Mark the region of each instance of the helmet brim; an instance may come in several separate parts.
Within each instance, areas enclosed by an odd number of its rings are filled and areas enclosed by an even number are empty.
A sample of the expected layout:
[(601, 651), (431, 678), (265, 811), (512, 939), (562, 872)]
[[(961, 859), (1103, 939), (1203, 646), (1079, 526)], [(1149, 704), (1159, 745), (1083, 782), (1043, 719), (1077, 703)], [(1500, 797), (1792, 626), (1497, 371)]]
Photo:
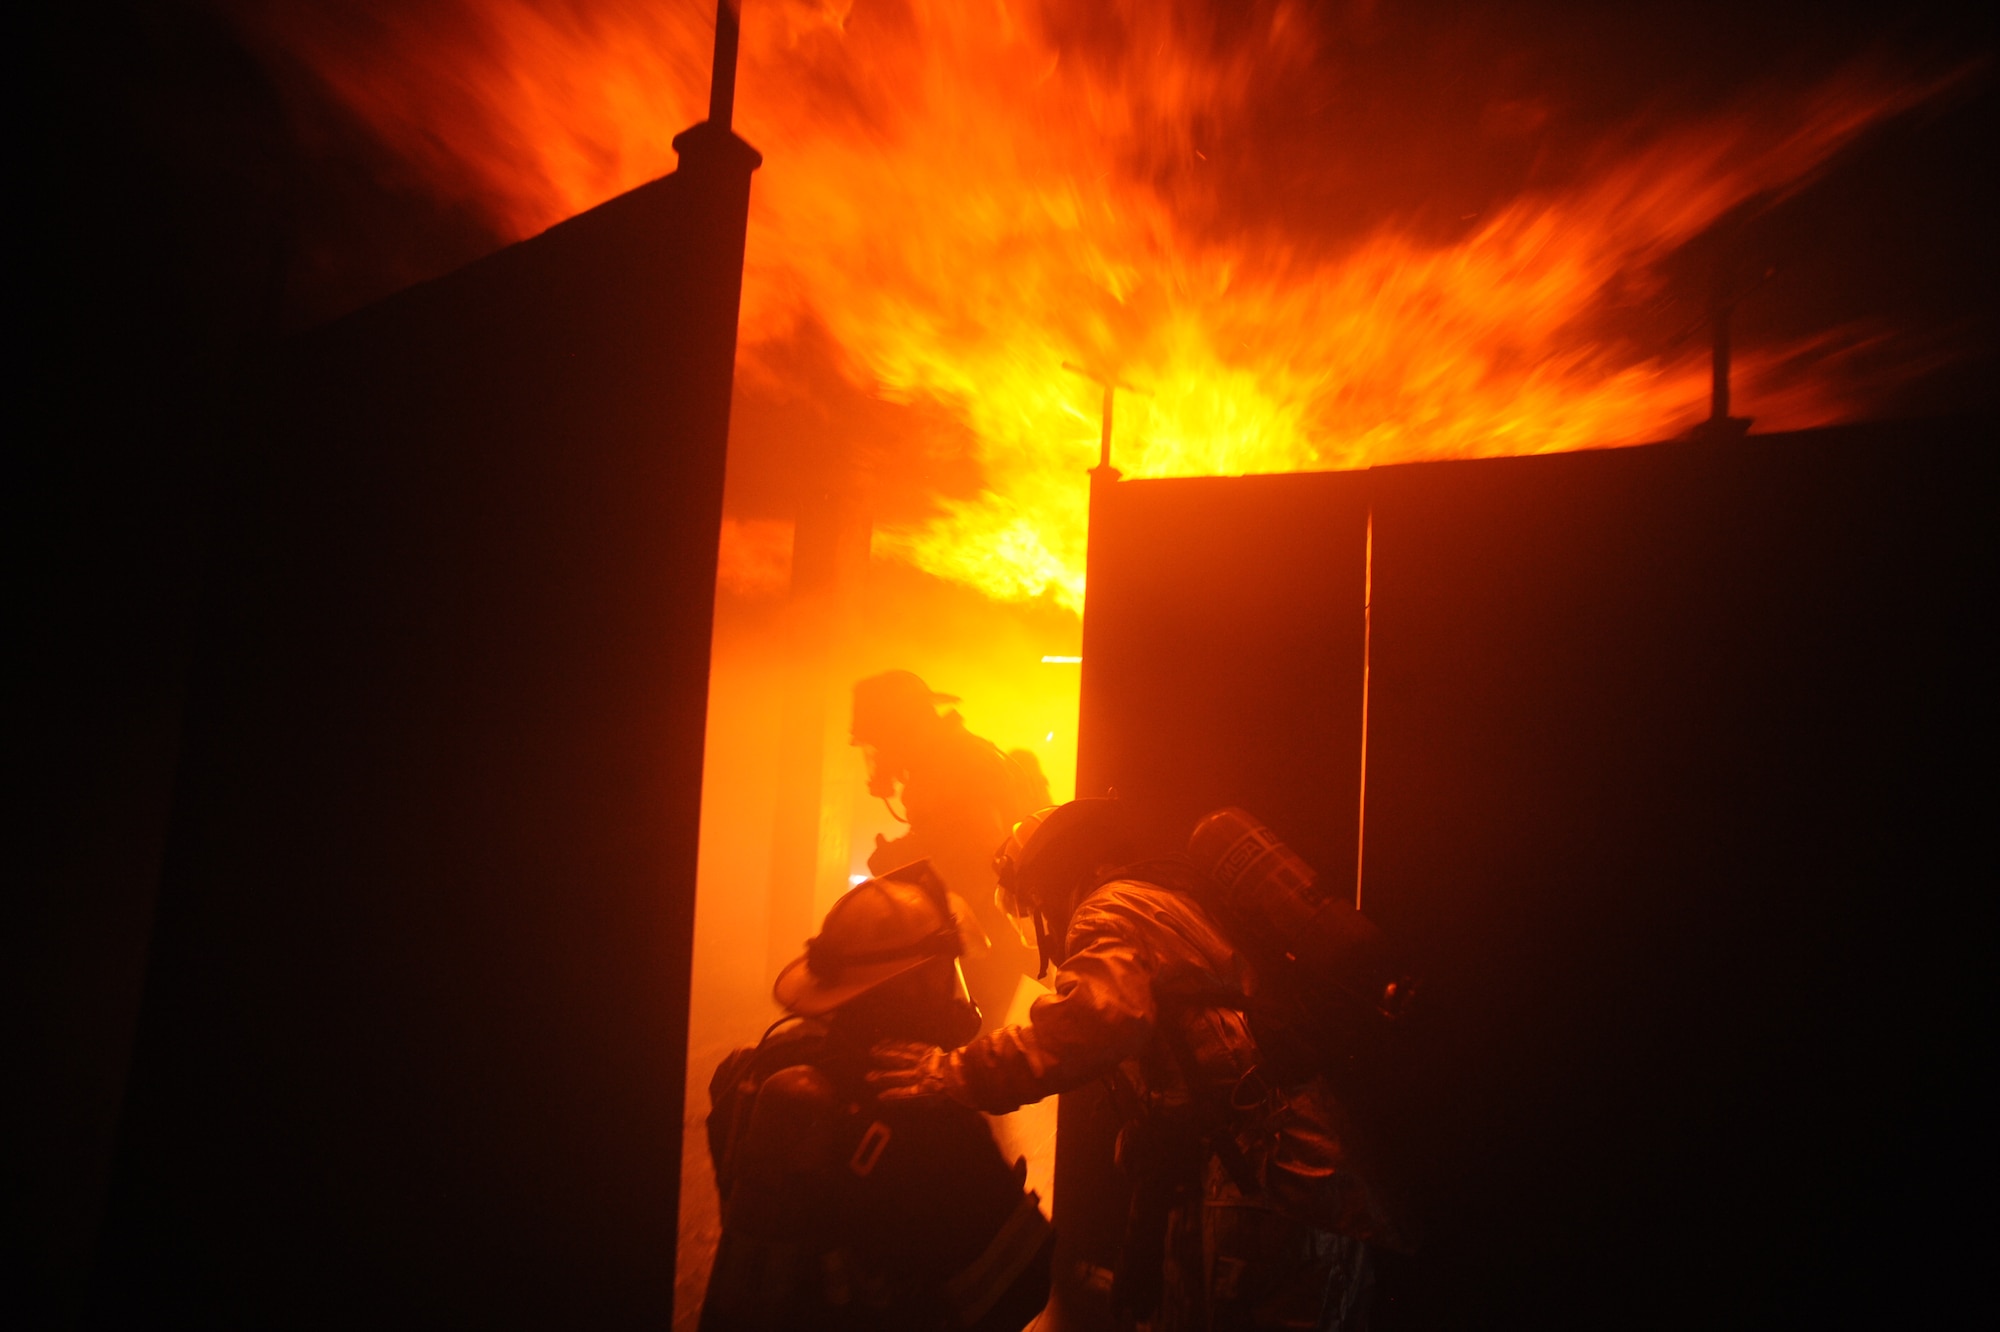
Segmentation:
[(892, 979), (917, 969), (941, 954), (930, 954), (875, 963), (843, 967), (837, 980), (825, 978), (812, 971), (807, 957), (796, 958), (781, 971), (773, 987), (773, 998), (789, 1012), (806, 1017), (822, 1016)]

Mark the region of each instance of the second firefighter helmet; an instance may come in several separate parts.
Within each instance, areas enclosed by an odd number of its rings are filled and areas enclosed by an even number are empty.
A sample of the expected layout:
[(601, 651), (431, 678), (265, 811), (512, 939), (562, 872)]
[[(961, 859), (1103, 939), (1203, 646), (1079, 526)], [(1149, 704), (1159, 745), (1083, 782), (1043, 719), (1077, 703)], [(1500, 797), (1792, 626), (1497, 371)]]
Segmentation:
[(851, 743), (858, 745), (879, 745), (908, 737), (937, 720), (937, 706), (960, 702), (957, 696), (932, 690), (924, 680), (908, 670), (891, 670), (855, 682), (852, 692)]
[(1061, 961), (1060, 944), (1080, 892), (1093, 885), (1100, 870), (1130, 861), (1133, 851), (1133, 828), (1128, 808), (1115, 796), (1079, 799), (1041, 811), (1018, 822), (994, 856), (997, 904), (1018, 920), (1032, 921), (1044, 965)]

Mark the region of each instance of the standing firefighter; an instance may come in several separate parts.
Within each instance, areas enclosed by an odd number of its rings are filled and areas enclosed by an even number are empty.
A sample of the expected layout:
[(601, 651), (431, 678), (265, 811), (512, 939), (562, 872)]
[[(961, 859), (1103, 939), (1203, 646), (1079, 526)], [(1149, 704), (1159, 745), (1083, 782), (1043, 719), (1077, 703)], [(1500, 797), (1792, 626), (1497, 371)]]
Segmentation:
[(1017, 1332), (1035, 1317), (1047, 1299), (1053, 1234), (1024, 1183), (1024, 1162), (1009, 1168), (979, 1113), (947, 1100), (878, 1103), (865, 1079), (871, 1045), (887, 1040), (953, 1048), (976, 1032), (979, 1021), (957, 967), (961, 936), (938, 877), (922, 861), (857, 886), (835, 904), (804, 955), (783, 970), (773, 992), (789, 1013), (755, 1048), (735, 1051), (712, 1079), (709, 1147), (723, 1206), (723, 1230), (699, 1325), (707, 1332), (888, 1329)]
[(1310, 1005), (1284, 993), (1284, 952), (1259, 969), (1245, 953), (1258, 921), (1235, 912), (1220, 880), (1244, 864), (1241, 855), (1210, 874), (1182, 857), (1131, 863), (1132, 840), (1118, 800), (1077, 800), (1020, 823), (996, 858), (1007, 909), (1033, 920), (1045, 961), (1056, 963), (1053, 994), (1035, 1003), (1028, 1025), (997, 1030), (960, 1049), (884, 1048), (872, 1077), (888, 1098), (944, 1099), (997, 1114), (1106, 1075), (1123, 1122), (1117, 1148), (1120, 1167), (1132, 1185), (1131, 1210), (1111, 1299), (1120, 1317), (1177, 1329), (1356, 1328), (1365, 1327), (1374, 1247), (1407, 1248), (1408, 1241), (1371, 1172), (1357, 1158), (1350, 1119), (1328, 1080), (1323, 1034), (1295, 1019)]
[(894, 840), (880, 839), (867, 863), (871, 873), (880, 874), (921, 858), (928, 858), (947, 884), (963, 897), (981, 928), (963, 963), (971, 994), (992, 1022), (1004, 1019), (1020, 977), (1031, 969), (1032, 959), (994, 903), (993, 850), (1016, 820), (1039, 806), (1023, 800), (1027, 776), (991, 742), (970, 732), (957, 712), (937, 710), (957, 698), (935, 692), (913, 672), (896, 670), (863, 679), (854, 686), (851, 740), (865, 752), (870, 792), (889, 803), (900, 795), (907, 832)]

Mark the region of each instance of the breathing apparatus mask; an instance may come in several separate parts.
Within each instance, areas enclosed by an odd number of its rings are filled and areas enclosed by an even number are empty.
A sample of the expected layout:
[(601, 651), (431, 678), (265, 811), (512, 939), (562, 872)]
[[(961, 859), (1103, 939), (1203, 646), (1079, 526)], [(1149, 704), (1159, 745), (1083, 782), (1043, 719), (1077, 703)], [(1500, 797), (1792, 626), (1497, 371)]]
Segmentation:
[(920, 677), (906, 670), (892, 670), (858, 681), (853, 688), (850, 743), (863, 749), (870, 795), (887, 800), (895, 795), (898, 783), (905, 777), (912, 746), (937, 722), (937, 707), (958, 702), (958, 696), (932, 690)]
[(1027, 844), (1043, 817), (1051, 811), (1046, 810), (1014, 824), (1008, 838), (995, 853), (993, 865), (996, 880), (995, 901), (1023, 945), (1035, 948), (1038, 956), (1038, 977), (1046, 974), (1053, 957), (1048, 919), (1039, 896), (1025, 885), (1020, 863)]
[(878, 747), (874, 744), (856, 741), (862, 752), (866, 769), (867, 789), (871, 797), (887, 800), (896, 795), (900, 774), (885, 764)]

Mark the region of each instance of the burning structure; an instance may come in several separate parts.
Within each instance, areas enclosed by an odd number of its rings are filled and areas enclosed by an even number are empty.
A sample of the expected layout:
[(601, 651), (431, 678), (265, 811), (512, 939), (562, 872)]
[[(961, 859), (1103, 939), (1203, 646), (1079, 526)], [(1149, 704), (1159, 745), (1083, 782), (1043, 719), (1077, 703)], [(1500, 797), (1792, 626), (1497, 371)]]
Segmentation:
[[(1893, 869), (1912, 829), (1941, 837), (1955, 808), (1932, 786), (1880, 788), (1958, 756), (1936, 730), (1965, 697), (1959, 612), (1983, 593), (1933, 573), (1977, 566), (1983, 426), (1574, 452), (1665, 439), (1698, 424), (1707, 404), (1717, 312), (1734, 309), (1735, 413), (1764, 432), (1991, 407), (1990, 179), (1968, 148), (1991, 42), (1859, 40), (1867, 17), (1814, 15), (1829, 38), (1797, 55), (1780, 19), (1731, 49), (1699, 17), (1593, 21), (1563, 5), (1472, 13), (1359, 5), (752, 5), (743, 30), (743, 134), (771, 156), (743, 216), (742, 355), (721, 532), (697, 949), (695, 1064), (762, 1012), (770, 957), (794, 950), (872, 826), (846, 749), (841, 692), (887, 666), (916, 666), (1004, 744), (1030, 749), (1058, 792), (1112, 782), (1171, 801), (1242, 800), (1327, 869), (1362, 839), (1359, 688), (1367, 664), (1369, 909), (1409, 933), (1479, 1021), (1449, 1028), (1461, 1077), (1438, 1097), (1501, 1108), (1432, 1139), (1448, 1310), (1613, 1309), (1698, 1220), (1661, 1182), (1772, 1139), (1752, 1118), (1845, 1097), (1814, 1132), (1958, 1143), (1941, 1055), (1894, 1034), (1921, 1021), (1915, 957), (1985, 937), (1936, 872)], [(368, 163), (368, 185), (308, 169), (272, 290), (296, 325), (585, 214), (479, 266), (310, 336), (281, 357), (277, 411), (311, 397), (254, 471), (217, 559), (184, 749), (168, 727), (149, 768), (156, 821), (175, 792), (149, 1002), (187, 1018), (182, 1044), (144, 1043), (126, 1107), (127, 1161), (145, 1161), (162, 1079), (208, 1088), (207, 1148), (182, 1144), (177, 1182), (121, 1181), (103, 1272), (174, 1269), (175, 1299), (228, 1289), (274, 1307), (344, 1264), (367, 1300), (531, 1319), (585, 1285), (615, 1311), (656, 1319), (670, 1219), (673, 1048), (690, 902), (642, 897), (636, 867), (685, 863), (715, 475), (670, 477), (642, 443), (718, 426), (720, 409), (652, 394), (659, 368), (716, 383), (713, 296), (663, 268), (688, 174), (659, 176), (674, 132), (701, 119), (713, 30), (705, 6), (222, 7), (319, 158)], [(1867, 1222), (1828, 1201), (1804, 1229), (1773, 1199), (1819, 1197), (1801, 1147), (1763, 1165), (1708, 1278), (1731, 1290), (1796, 1290), (1829, 1254), (1853, 1272)], [(1082, 472), (1098, 458), (1101, 392), (1064, 361), (1139, 390), (1118, 397), (1117, 466), (1103, 524), (1088, 529)], [(1918, 1106), (1823, 1077), (1846, 1032), (1890, 1014), (1872, 1047)], [(1214, 604), (1263, 608), (1194, 632), (1204, 573), (1230, 531), (1262, 530)], [(1666, 1087), (1602, 1076), (1637, 1031), (1697, 1074)], [(187, 902), (236, 857), (220, 953), (189, 945)], [(332, 1196), (317, 1257), (242, 1238)], [(205, 1287), (144, 1236), (174, 1232), (250, 1282)], [(1892, 929), (1872, 970), (1868, 909), (1893, 887), (1936, 925)], [(609, 1096), (623, 1127), (572, 1153), (575, 1087)], [(549, 1262), (548, 1220), (643, 1160)], [(1146, 505), (1187, 505), (1217, 543), (1147, 535)], [(1825, 902), (1770, 863), (1814, 828)], [(1353, 614), (1376, 515), (1377, 637)], [(1738, 1284), (1729, 1270), (1765, 1233), (1776, 1285)], [(230, 1180), (199, 1208), (207, 1230), (156, 1200)], [(1473, 1253), (1528, 1214), (1548, 1242)], [(121, 439), (150, 422), (144, 403), (94, 409)], [(631, 718), (658, 720), (677, 757), (671, 778)], [(1726, 971), (1735, 983), (1685, 994), (1664, 971)], [(1895, 1196), (1875, 1154), (1867, 1198), (1936, 1206), (1941, 1195)], [(1872, 607), (1908, 651), (1859, 647)], [(1674, 756), (1651, 778), (1610, 761), (1632, 749)], [(1875, 975), (1895, 998), (1879, 1010), (1840, 978)], [(1183, 676), (1154, 680), (1145, 659), (1163, 640)], [(1548, 1179), (1493, 1154), (1532, 1143)], [(670, 786), (682, 813), (634, 833)], [(260, 951), (274, 938), (310, 941), (300, 957)]]

